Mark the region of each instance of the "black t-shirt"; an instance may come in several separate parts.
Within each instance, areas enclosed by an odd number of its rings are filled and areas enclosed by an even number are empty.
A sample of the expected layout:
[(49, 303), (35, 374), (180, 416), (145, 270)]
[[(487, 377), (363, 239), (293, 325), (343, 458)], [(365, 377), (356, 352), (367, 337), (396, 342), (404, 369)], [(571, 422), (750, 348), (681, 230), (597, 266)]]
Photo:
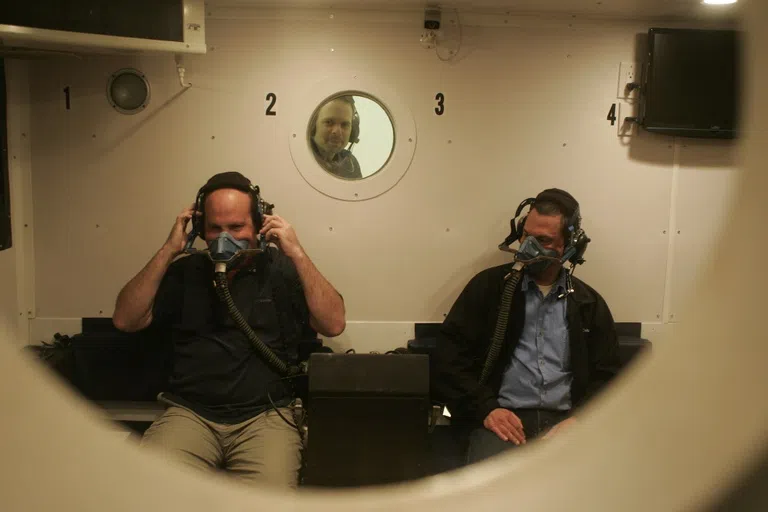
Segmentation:
[[(153, 311), (153, 324), (170, 327), (173, 346), (173, 369), (169, 381), (170, 393), (164, 395), (172, 401), (189, 408), (210, 421), (233, 424), (246, 420), (270, 408), (267, 392), (279, 406), (290, 401), (289, 388), (275, 371), (259, 355), (246, 336), (236, 326), (216, 294), (213, 284), (213, 264), (205, 254), (196, 254), (176, 260), (166, 272), (156, 296)], [(254, 257), (249, 265), (239, 270), (229, 284), (230, 292), (238, 309), (261, 340), (265, 343), (287, 364), (296, 364), (298, 342), (303, 339), (314, 339), (316, 334), (309, 325), (309, 311), (297, 272), (291, 260), (272, 247), (267, 254)]]

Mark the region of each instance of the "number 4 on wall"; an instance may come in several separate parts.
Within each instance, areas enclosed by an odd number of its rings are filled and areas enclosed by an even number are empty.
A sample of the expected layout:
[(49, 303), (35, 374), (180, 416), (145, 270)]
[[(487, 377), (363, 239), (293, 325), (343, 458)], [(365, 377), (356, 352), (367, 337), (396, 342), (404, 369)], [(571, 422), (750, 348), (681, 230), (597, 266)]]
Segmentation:
[(614, 126), (617, 118), (616, 115), (616, 103), (613, 103), (611, 106), (607, 116), (607, 120), (611, 121), (611, 126)]

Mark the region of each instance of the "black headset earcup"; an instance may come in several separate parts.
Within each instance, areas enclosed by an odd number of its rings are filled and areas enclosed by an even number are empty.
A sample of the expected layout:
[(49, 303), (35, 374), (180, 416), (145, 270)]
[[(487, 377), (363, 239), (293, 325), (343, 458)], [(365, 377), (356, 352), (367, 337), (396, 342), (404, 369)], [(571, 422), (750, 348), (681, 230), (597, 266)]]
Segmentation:
[(196, 197), (191, 222), (193, 231), (197, 233), (201, 239), (204, 239), (204, 229), (205, 225), (204, 220), (204, 199), (205, 195), (204, 188), (201, 188)]
[(571, 240), (571, 245), (573, 249), (574, 253), (568, 260), (574, 265), (583, 263), (583, 256), (591, 239), (586, 234), (582, 229), (578, 229)]
[(524, 233), (524, 229), (526, 218), (527, 220), (527, 214), (520, 219), (520, 220), (515, 227), (516, 239), (518, 240), (522, 239)]
[(352, 125), (350, 135), (349, 142), (354, 143), (358, 143), (360, 134), (360, 120), (359, 115), (353, 105), (353, 110), (354, 110), (353, 114)]

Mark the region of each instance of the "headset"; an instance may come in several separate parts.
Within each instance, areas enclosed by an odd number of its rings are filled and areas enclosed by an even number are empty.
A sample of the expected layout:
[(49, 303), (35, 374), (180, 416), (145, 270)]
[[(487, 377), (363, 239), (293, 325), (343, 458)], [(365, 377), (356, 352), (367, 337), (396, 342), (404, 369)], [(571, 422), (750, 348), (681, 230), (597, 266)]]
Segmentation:
[[(568, 261), (573, 265), (584, 263), (583, 256), (590, 241), (583, 229), (581, 229), (581, 217), (579, 204), (569, 193), (559, 189), (547, 189), (534, 198), (528, 198), (522, 201), (516, 210), (514, 218), (510, 220), (510, 234), (499, 247), (506, 247), (514, 242), (523, 238), (525, 222), (530, 211), (535, 205), (537, 201), (549, 201), (555, 203), (564, 211), (573, 210), (572, 214), (566, 219), (564, 231), (565, 247), (561, 263)], [(517, 222), (525, 207), (530, 207), (527, 213)]]
[(192, 219), (192, 229), (188, 236), (184, 252), (190, 252), (195, 239), (198, 235), (204, 241), (205, 225), (205, 200), (211, 192), (221, 189), (235, 189), (249, 194), (251, 198), (251, 213), (255, 234), (263, 227), (263, 216), (271, 214), (275, 205), (264, 201), (260, 195), (260, 188), (252, 184), (250, 180), (238, 172), (231, 171), (218, 174), (209, 179), (207, 183), (200, 188), (196, 196)]
[[(350, 95), (344, 95), (332, 98), (324, 103), (323, 106), (331, 101), (339, 100), (350, 105), (352, 109), (353, 114), (351, 122), (351, 128), (349, 140), (350, 145), (349, 147), (359, 142), (360, 130), (360, 118), (355, 105), (354, 97)], [(310, 121), (310, 139), (313, 139), (316, 133), (316, 127), (320, 109), (319, 107), (313, 114)]]

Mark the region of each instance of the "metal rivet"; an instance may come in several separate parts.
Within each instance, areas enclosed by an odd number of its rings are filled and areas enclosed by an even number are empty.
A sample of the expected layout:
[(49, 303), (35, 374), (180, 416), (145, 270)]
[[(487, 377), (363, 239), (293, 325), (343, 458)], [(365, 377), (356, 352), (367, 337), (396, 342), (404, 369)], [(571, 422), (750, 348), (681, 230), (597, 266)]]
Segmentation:
[(329, 227), (329, 231), (333, 231), (333, 227)]
[(562, 146), (565, 147), (567, 146), (567, 143), (563, 143)]
[(452, 142), (453, 141), (449, 139), (448, 142), (448, 144), (451, 144)]
[(446, 228), (445, 232), (446, 230), (446, 232), (450, 232), (450, 228)]
[(213, 136), (212, 134), (211, 139), (214, 140), (215, 138), (214, 134)]
[(413, 139), (411, 138), (408, 139), (409, 142), (413, 142)]
[(96, 138), (96, 134), (92, 134), (92, 138), (96, 139), (94, 138)]
[(667, 230), (663, 230), (663, 234), (666, 234), (667, 232)]
[(297, 136), (297, 134), (295, 133), (291, 135), (294, 137), (292, 138), (296, 138)]
[(98, 224), (96, 224), (96, 228), (99, 228), (101, 226)]

